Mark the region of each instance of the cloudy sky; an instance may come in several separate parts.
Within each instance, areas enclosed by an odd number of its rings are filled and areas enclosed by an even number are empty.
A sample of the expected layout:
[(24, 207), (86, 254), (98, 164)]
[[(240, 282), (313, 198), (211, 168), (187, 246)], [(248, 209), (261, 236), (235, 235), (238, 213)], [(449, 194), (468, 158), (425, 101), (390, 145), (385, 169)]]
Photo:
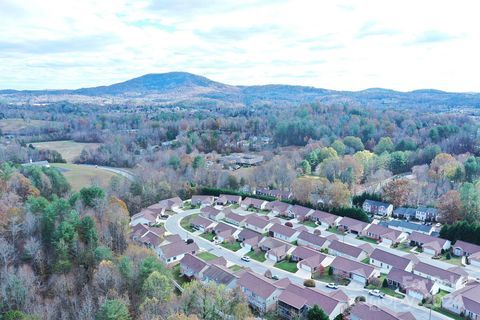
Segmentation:
[(236, 0), (0, 0), (0, 88), (29, 89), (60, 88), (74, 88), (110, 84), (148, 73), (158, 73), (172, 71), (186, 71), (202, 75), (221, 82), (243, 85), (277, 83), (306, 85), (332, 89), (359, 90), (371, 87), (382, 87), (405, 91), (423, 88), (433, 88), (452, 91), (480, 91), (480, 1), (417, 1), (370, 1)]

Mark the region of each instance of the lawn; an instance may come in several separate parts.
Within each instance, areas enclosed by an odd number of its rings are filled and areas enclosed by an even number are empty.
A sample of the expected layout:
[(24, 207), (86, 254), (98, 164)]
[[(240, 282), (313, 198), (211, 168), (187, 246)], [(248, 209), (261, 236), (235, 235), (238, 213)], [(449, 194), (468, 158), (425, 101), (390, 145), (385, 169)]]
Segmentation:
[(377, 240), (366, 237), (360, 236), (361, 237), (357, 237), (357, 239), (370, 243), (374, 244), (378, 244)]
[(82, 150), (85, 149), (94, 150), (98, 148), (101, 144), (97, 143), (81, 143), (70, 140), (64, 140), (62, 141), (52, 141), (32, 143), (33, 146), (38, 149), (46, 149), (55, 150), (61, 154), (64, 159), (68, 162), (72, 163), (76, 157), (80, 155)]
[(191, 219), (193, 219), (198, 216), (198, 214), (194, 214), (184, 217), (180, 222), (180, 226), (184, 229), (192, 233), (196, 231), (196, 230), (191, 227), (190, 224)]
[(439, 260), (456, 266), (462, 266), (462, 257), (459, 257), (451, 255), (451, 258), (449, 259), (446, 258), (446, 255), (442, 255)]
[(183, 287), (184, 284), (188, 282), (188, 280), (180, 274), (180, 264), (176, 264), (172, 269), (172, 273), (176, 282), (181, 286)]
[(278, 268), (289, 272), (294, 273), (298, 271), (297, 264), (298, 263), (294, 262), (285, 260), (275, 264), (274, 266)]
[(385, 278), (385, 276), (381, 276), (380, 279), (380, 286), (376, 286), (372, 284), (370, 284), (365, 288), (370, 289), (377, 289), (386, 294), (397, 298), (402, 299), (405, 297), (404, 295), (398, 292), (397, 292), (393, 289), (387, 287), (383, 287), (382, 285)]
[(450, 318), (457, 320), (464, 320), (467, 318), (461, 317), (461, 316), (448, 311), (440, 307), (436, 306), (431, 309), (442, 314)]
[(0, 130), (5, 134), (15, 134), (25, 132), (25, 130), (29, 130), (34, 129), (50, 127), (53, 128), (58, 128), (63, 127), (63, 124), (59, 122), (42, 120), (35, 120), (13, 119), (2, 119), (0, 122)]
[(79, 191), (81, 188), (86, 187), (93, 185), (97, 185), (103, 188), (109, 187), (111, 179), (114, 177), (118, 177), (121, 179), (125, 179), (121, 176), (116, 174), (116, 173), (91, 166), (85, 166), (73, 164), (52, 164), (51, 166), (59, 169), (65, 177), (72, 187), (72, 191)]
[(236, 209), (240, 207), (240, 205), (238, 204), (233, 204), (228, 207), (231, 209)]
[(225, 242), (221, 244), (221, 246), (227, 249), (235, 252), (241, 249), (241, 247), (240, 242), (236, 241), (232, 243), (229, 243)]
[(207, 232), (200, 235), (200, 236), (205, 239), (209, 241), (213, 241), (213, 238), (216, 236), (211, 232)]
[(253, 259), (257, 261), (262, 262), (266, 261), (265, 254), (264, 252), (260, 250), (261, 251), (255, 252), (257, 251), (251, 251), (246, 255)]
[(395, 249), (410, 253), (413, 253), (411, 252), (412, 248), (408, 243), (401, 243), (396, 247), (395, 248)]
[(318, 227), (318, 225), (313, 221), (309, 220), (305, 220), (303, 223), (304, 225), (314, 228)]
[(367, 257), (366, 258), (361, 261), (361, 262), (366, 264), (370, 264), (370, 259), (371, 258)]
[(230, 266), (228, 269), (229, 269), (233, 272), (235, 272), (239, 271), (243, 269), (243, 267), (235, 264), (235, 265)]
[(339, 227), (330, 227), (326, 230), (329, 232), (340, 235), (344, 235), (345, 233), (342, 231), (337, 228)]
[(208, 261), (213, 260), (219, 257), (209, 252), (205, 251), (200, 253), (196, 255), (198, 257), (204, 260), (204, 261)]
[(337, 284), (346, 286), (350, 283), (349, 279), (339, 277), (334, 275), (328, 275), (329, 267), (327, 267), (322, 274), (316, 274), (311, 278), (327, 283), (337, 283)]

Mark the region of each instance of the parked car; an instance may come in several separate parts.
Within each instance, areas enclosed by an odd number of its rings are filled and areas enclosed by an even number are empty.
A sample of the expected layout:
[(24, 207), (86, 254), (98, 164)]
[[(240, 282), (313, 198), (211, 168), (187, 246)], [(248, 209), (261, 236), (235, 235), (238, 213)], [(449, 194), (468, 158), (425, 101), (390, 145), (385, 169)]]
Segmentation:
[(325, 286), (328, 288), (333, 289), (337, 289), (339, 288), (337, 284), (333, 283), (329, 283)]
[(271, 279), (274, 280), (279, 280), (279, 277), (277, 275), (273, 275)]
[(369, 292), (369, 296), (370, 295), (377, 297), (382, 298), (386, 295), (380, 291), (376, 289), (373, 290), (370, 290)]
[(250, 262), (250, 257), (246, 256), (244, 256), (240, 259), (246, 262)]

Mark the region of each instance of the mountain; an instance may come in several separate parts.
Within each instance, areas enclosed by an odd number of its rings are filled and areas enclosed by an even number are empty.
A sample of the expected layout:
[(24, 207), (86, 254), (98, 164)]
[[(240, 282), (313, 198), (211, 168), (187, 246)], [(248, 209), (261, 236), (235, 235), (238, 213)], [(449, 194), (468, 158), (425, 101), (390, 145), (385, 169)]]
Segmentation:
[(282, 85), (235, 86), (213, 81), (205, 77), (185, 72), (170, 72), (159, 74), (148, 74), (127, 81), (106, 86), (68, 90), (29, 90), (25, 91), (7, 90), (0, 90), (0, 102), (7, 103), (45, 103), (63, 101), (68, 101), (74, 103), (86, 103), (107, 104), (124, 103), (136, 105), (146, 104), (153, 105), (174, 105), (202, 107), (206, 106), (223, 107), (237, 107), (271, 105), (281, 105), (285, 106), (316, 102), (327, 103), (348, 103), (381, 108), (429, 108), (433, 111), (440, 108), (465, 107), (480, 107), (480, 93), (453, 93), (430, 89), (417, 90), (409, 92), (401, 92), (387, 89), (375, 88), (359, 91), (338, 91), (304, 86)]

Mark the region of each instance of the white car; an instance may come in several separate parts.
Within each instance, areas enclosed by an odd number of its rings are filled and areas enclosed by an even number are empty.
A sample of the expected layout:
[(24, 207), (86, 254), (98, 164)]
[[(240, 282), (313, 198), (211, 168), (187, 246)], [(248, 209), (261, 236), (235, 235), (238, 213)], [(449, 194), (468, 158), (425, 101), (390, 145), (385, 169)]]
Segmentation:
[(250, 257), (246, 256), (244, 256), (240, 259), (246, 262), (250, 262)]
[(333, 283), (329, 283), (325, 286), (328, 288), (333, 289), (337, 289), (339, 288), (337, 284)]
[(375, 290), (371, 290), (369, 291), (369, 295), (370, 295), (377, 297), (382, 298), (386, 295), (380, 291), (376, 289)]

